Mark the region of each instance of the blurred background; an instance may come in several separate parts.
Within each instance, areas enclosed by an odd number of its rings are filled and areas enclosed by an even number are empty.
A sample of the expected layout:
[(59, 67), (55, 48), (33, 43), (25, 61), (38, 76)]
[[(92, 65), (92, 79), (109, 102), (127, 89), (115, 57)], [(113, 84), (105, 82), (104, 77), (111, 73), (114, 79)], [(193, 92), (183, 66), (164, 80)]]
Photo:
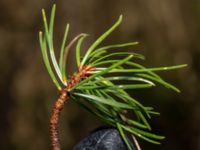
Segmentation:
[[(82, 32), (90, 34), (84, 45), (85, 49), (102, 33), (111, 26), (121, 13), (124, 17), (123, 23), (103, 44), (119, 43), (133, 41), (139, 41), (140, 45), (136, 46), (133, 50), (146, 56), (146, 60), (140, 63), (148, 67), (165, 66), (187, 63), (189, 66), (184, 69), (166, 72), (161, 72), (161, 76), (178, 87), (182, 91), (181, 95), (160, 86), (151, 90), (147, 90), (133, 94), (145, 105), (155, 107), (156, 110), (161, 112), (161, 116), (156, 117), (150, 120), (155, 132), (167, 136), (160, 146), (152, 145), (139, 139), (141, 146), (144, 150), (200, 150), (200, 100), (199, 100), (200, 84), (200, 1), (196, 0), (153, 0), (149, 1), (141, 0), (61, 0), (56, 2), (57, 6), (56, 22), (55, 27), (55, 46), (59, 48), (66, 23), (70, 23), (70, 30), (69, 39)], [(49, 15), (53, 1), (43, 0), (37, 1), (17, 0), (0, 0), (0, 99), (0, 149), (9, 150), (45, 150), (50, 149), (49, 133), (48, 128), (48, 121), (53, 103), (57, 97), (58, 93), (49, 76), (43, 63), (39, 47), (38, 36), (38, 31), (43, 29), (41, 14), (41, 8), (45, 8)], [(76, 143), (89, 134), (89, 132), (103, 124), (93, 116), (79, 107), (70, 100), (65, 106), (61, 116), (60, 125), (60, 137), (63, 149), (70, 150)], [(74, 59), (74, 54), (72, 50), (68, 64), (70, 73), (75, 72)]]

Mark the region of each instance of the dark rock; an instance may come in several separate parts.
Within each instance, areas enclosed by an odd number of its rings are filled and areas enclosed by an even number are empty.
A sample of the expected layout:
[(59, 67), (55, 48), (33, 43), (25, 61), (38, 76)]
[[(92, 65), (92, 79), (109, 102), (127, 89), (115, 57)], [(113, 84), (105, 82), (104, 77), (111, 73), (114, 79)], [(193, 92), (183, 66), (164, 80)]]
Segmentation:
[[(120, 135), (120, 134), (117, 129), (113, 128), (100, 128), (94, 131), (87, 137), (80, 141), (74, 148), (74, 150), (127, 150), (127, 148), (125, 144)], [(130, 143), (132, 146), (133, 148), (133, 145), (134, 144)], [(134, 150), (134, 148), (132, 149)]]

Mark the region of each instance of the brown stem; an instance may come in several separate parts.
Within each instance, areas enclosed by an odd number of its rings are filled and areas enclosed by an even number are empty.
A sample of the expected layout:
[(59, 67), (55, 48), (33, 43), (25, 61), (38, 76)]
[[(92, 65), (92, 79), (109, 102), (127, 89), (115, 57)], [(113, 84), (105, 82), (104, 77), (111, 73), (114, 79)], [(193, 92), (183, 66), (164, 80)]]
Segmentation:
[(52, 113), (50, 119), (50, 132), (51, 140), (52, 150), (61, 150), (58, 136), (58, 124), (60, 113), (64, 106), (64, 104), (69, 98), (68, 94), (71, 88), (74, 86), (83, 79), (91, 75), (88, 72), (95, 69), (89, 66), (83, 66), (81, 67), (80, 67), (77, 73), (72, 76), (67, 84), (67, 86), (62, 89), (59, 97), (54, 104), (53, 107)]
[(63, 90), (60, 95), (60, 96), (56, 101), (54, 104), (50, 120), (50, 134), (51, 138), (52, 150), (60, 150), (60, 145), (58, 135), (58, 122), (61, 110), (63, 109), (64, 105), (65, 102), (67, 101), (69, 97), (67, 96), (67, 92)]

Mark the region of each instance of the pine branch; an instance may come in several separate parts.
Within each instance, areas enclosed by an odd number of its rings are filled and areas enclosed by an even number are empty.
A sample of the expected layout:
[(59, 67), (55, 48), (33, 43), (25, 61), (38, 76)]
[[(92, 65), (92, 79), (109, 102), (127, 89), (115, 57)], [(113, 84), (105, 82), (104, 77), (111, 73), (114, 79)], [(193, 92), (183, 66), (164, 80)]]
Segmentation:
[[(159, 115), (159, 113), (154, 111), (153, 108), (145, 106), (137, 100), (128, 94), (127, 90), (140, 90), (154, 87), (158, 84), (162, 85), (177, 92), (181, 92), (179, 89), (162, 79), (156, 72), (161, 71), (166, 71), (185, 67), (187, 65), (179, 65), (166, 67), (148, 68), (134, 62), (135, 59), (144, 59), (143, 55), (131, 52), (121, 51), (116, 52), (112, 50), (114, 49), (130, 47), (139, 43), (137, 42), (133, 42), (118, 44), (107, 45), (102, 47), (98, 47), (100, 43), (112, 33), (120, 24), (122, 22), (123, 16), (121, 15), (114, 25), (99, 37), (88, 49), (84, 56), (81, 56), (81, 47), (84, 40), (88, 35), (82, 33), (75, 37), (72, 41), (67, 44), (67, 37), (69, 30), (69, 23), (66, 27), (60, 51), (59, 63), (57, 63), (53, 45), (53, 30), (56, 6), (53, 4), (49, 26), (48, 24), (44, 9), (42, 10), (44, 25), (44, 35), (40, 30), (39, 37), (43, 59), (48, 72), (52, 80), (60, 92), (60, 96), (55, 102), (50, 120), (50, 129), (52, 148), (54, 150), (60, 150), (60, 147), (58, 135), (58, 124), (60, 113), (66, 102), (69, 98), (104, 122), (118, 129), (129, 150), (132, 149), (127, 138), (126, 134), (130, 134), (134, 137), (134, 141), (137, 141), (134, 136), (155, 144), (160, 144), (160, 141), (165, 137), (152, 133), (150, 124), (148, 122), (151, 117), (155, 115)], [(67, 75), (66, 67), (67, 55), (72, 45), (76, 43), (76, 61), (78, 70), (71, 77), (67, 79), (68, 73)], [(128, 84), (118, 84), (122, 81), (128, 81)], [(130, 118), (134, 115), (136, 119)], [(137, 147), (139, 147), (138, 143), (136, 142)]]

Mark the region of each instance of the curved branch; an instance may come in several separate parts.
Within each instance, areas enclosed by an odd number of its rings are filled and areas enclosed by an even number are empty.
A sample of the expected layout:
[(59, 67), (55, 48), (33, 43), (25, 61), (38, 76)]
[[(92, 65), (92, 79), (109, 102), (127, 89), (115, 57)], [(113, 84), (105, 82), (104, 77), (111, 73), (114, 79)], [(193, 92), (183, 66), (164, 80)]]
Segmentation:
[(51, 140), (52, 150), (60, 150), (60, 145), (58, 135), (58, 124), (60, 113), (64, 106), (64, 104), (69, 98), (66, 91), (62, 90), (60, 95), (59, 97), (54, 104), (52, 112), (50, 119), (50, 132)]

